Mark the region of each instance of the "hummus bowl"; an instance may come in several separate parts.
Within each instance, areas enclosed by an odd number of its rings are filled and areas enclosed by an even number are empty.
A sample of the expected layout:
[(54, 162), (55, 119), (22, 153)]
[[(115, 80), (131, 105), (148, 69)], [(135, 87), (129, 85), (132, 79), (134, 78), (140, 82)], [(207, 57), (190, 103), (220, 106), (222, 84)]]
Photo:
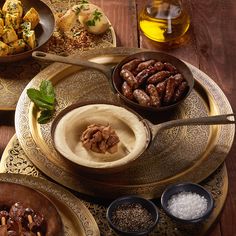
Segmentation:
[[(139, 158), (159, 132), (164, 129), (167, 129), (178, 126), (201, 125), (228, 124), (235, 124), (235, 114), (229, 114), (214, 116), (172, 120), (155, 125), (143, 118), (132, 110), (121, 106), (109, 103), (97, 103), (77, 103), (70, 106), (61, 111), (52, 123), (52, 138), (54, 142), (55, 149), (64, 157), (81, 167), (86, 171), (105, 174), (122, 171)], [(111, 140), (116, 140), (112, 144)]]
[[(55, 148), (62, 156), (78, 165), (84, 170), (91, 172), (102, 173), (108, 173), (120, 171), (127, 167), (140, 156), (147, 147), (150, 140), (150, 135), (141, 117), (125, 108), (117, 105), (103, 103), (90, 104), (78, 103), (70, 106), (63, 110), (55, 119), (52, 125), (52, 136)], [(110, 125), (119, 138), (116, 153), (98, 153), (87, 149), (82, 145), (81, 136), (86, 129), (90, 124)]]

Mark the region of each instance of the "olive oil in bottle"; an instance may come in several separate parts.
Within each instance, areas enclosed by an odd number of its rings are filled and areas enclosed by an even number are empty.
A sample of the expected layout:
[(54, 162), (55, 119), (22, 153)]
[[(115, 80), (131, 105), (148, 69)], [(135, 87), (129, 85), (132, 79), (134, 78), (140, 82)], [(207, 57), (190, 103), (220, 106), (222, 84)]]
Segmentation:
[(172, 41), (180, 37), (185, 34), (189, 27), (190, 23), (190, 19), (188, 14), (183, 7), (181, 0), (150, 0), (141, 12), (139, 16), (139, 24), (141, 29), (146, 36), (151, 39), (158, 42), (167, 42)]

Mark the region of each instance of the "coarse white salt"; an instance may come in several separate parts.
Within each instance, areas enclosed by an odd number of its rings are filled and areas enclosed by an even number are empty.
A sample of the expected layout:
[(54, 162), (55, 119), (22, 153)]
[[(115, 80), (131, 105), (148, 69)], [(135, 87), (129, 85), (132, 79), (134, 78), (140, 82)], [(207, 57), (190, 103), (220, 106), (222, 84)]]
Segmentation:
[(196, 219), (202, 216), (203, 216), (207, 209), (207, 199), (203, 196), (200, 195), (196, 193), (188, 192), (183, 191), (179, 193), (172, 196), (168, 201), (168, 205), (167, 207), (171, 214), (175, 216), (176, 217), (187, 220), (191, 220)]

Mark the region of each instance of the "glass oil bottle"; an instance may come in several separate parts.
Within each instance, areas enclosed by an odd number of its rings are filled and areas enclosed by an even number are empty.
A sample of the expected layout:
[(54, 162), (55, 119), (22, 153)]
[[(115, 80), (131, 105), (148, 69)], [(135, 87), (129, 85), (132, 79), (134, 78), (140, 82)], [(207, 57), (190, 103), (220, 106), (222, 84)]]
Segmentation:
[(148, 0), (145, 6), (141, 12), (139, 16), (139, 24), (140, 28), (147, 37), (155, 41), (160, 42), (169, 42), (175, 40), (180, 37), (184, 35), (187, 31), (190, 25), (190, 18), (187, 12), (184, 8), (181, 0)]

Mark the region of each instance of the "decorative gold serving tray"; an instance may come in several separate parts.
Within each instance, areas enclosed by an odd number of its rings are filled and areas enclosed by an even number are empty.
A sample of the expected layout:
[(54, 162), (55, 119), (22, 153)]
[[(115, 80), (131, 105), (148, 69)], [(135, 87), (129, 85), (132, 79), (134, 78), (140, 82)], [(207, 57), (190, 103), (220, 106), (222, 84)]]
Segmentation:
[[(103, 100), (120, 103), (119, 98), (114, 94), (106, 77), (101, 73), (95, 70), (57, 63), (51, 65), (34, 77), (24, 90), (17, 105), (15, 120), (16, 132), (20, 143), (26, 154), (33, 163), (37, 167), (45, 174), (63, 185), (79, 192), (95, 196), (114, 198), (121, 195), (130, 194), (136, 194), (151, 198), (159, 197), (166, 186), (172, 183), (185, 181), (200, 182), (214, 172), (225, 159), (231, 147), (234, 137), (235, 125), (225, 125), (181, 127), (166, 130), (160, 133), (150, 147), (133, 166), (121, 173), (106, 175), (83, 174), (75, 165), (58, 154), (54, 148), (50, 132), (51, 124), (41, 125), (37, 124), (37, 110), (27, 97), (26, 90), (32, 87), (37, 88), (43, 79), (50, 79), (55, 87), (58, 104), (55, 116), (64, 108), (76, 101)], [(196, 117), (221, 114), (232, 113), (232, 109), (225, 95), (212, 79), (192, 65), (187, 64), (193, 73), (196, 83), (194, 90), (179, 108), (169, 115), (168, 119)], [(116, 64), (127, 55), (140, 51), (142, 49), (114, 48), (105, 48), (86, 52), (80, 55), (85, 59), (104, 64), (112, 65)], [(152, 121), (157, 123), (160, 117), (151, 117)]]
[[(216, 171), (201, 183), (201, 185), (210, 191), (213, 197), (214, 201), (214, 207), (213, 211), (208, 220), (199, 225), (199, 224), (192, 226), (186, 226), (182, 224), (178, 224), (171, 220), (164, 212), (160, 206), (160, 202), (158, 199), (154, 201), (157, 205), (159, 210), (160, 219), (157, 225), (154, 230), (150, 235), (151, 236), (161, 235), (176, 236), (182, 236), (197, 235), (195, 236), (205, 235), (214, 223), (218, 217), (224, 205), (227, 196), (228, 186), (228, 179), (227, 170), (225, 164), (222, 164)], [(3, 154), (0, 164), (0, 173), (15, 173), (28, 175), (46, 178), (33, 164), (26, 155), (20, 145), (15, 134), (8, 144)], [(98, 225), (101, 235), (107, 235), (111, 236), (116, 235), (111, 229), (108, 225), (106, 218), (106, 213), (107, 207), (110, 201), (105, 201), (101, 199), (100, 200), (95, 197), (91, 198), (86, 196), (82, 194), (77, 194), (77, 196), (87, 207), (94, 217)]]
[(84, 204), (77, 198), (69, 192), (61, 187), (53, 183), (41, 178), (33, 177), (28, 175), (24, 175), (5, 173), (7, 174), (1, 173), (0, 176), (0, 181), (15, 183), (23, 185), (39, 191), (46, 195), (54, 204), (57, 208), (60, 215), (63, 223), (65, 236), (79, 235), (84, 236), (99, 236), (100, 232), (97, 225), (95, 220), (90, 212)]
[[(0, 110), (15, 110), (16, 105), (20, 95), (25, 87), (35, 75), (36, 75), (47, 66), (49, 65), (49, 63), (41, 62), (29, 58), (29, 59), (18, 62), (11, 63), (5, 64), (0, 65)], [(92, 36), (91, 42), (83, 46), (82, 45), (75, 50), (70, 50), (70, 54), (77, 53), (81, 51), (89, 50), (92, 48), (116, 47), (116, 36), (114, 30), (111, 25), (109, 29), (105, 34), (101, 36)], [(57, 18), (59, 14), (66, 11), (69, 7), (69, 1), (71, 6), (76, 5), (76, 0), (67, 1), (63, 0), (58, 1), (42, 0), (51, 8), (56, 18)], [(58, 54), (64, 53), (58, 44), (57, 45), (55, 37), (53, 36), (43, 50)], [(57, 34), (56, 28), (54, 34)], [(70, 44), (65, 46), (70, 47)], [(57, 40), (60, 40), (59, 36)], [(56, 44), (57, 46), (51, 46)]]

